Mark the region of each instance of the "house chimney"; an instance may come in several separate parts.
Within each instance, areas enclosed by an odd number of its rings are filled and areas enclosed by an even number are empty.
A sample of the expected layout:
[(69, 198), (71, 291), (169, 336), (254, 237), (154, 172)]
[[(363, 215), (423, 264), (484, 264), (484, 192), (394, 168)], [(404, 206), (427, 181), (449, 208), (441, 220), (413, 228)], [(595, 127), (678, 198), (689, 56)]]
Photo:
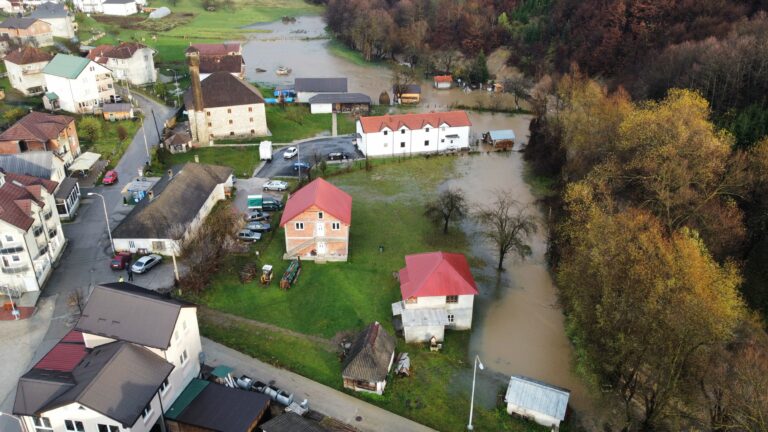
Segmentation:
[(190, 72), (191, 86), (193, 98), (193, 107), (194, 111), (201, 112), (203, 109), (203, 97), (200, 79), (200, 73), (199, 69), (200, 65), (200, 58), (199, 53), (195, 50), (187, 54), (188, 63)]

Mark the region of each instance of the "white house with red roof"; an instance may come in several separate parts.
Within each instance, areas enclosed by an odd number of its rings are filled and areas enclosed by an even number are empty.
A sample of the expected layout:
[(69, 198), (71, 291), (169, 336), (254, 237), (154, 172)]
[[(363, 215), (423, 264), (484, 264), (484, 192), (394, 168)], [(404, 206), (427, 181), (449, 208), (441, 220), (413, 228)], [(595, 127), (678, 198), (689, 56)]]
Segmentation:
[(352, 199), (350, 195), (323, 179), (318, 178), (295, 193), (288, 199), (280, 221), (280, 226), (284, 227), (286, 246), (285, 259), (292, 259), (298, 257), (302, 259), (320, 261), (347, 261), (349, 247), (349, 232), (351, 224)]
[(357, 120), (356, 128), (357, 134), (356, 143), (359, 149), (368, 157), (387, 157), (429, 153), (438, 153), (450, 151), (456, 151), (469, 148), (469, 140), (471, 121), (465, 111), (452, 111), (417, 114), (390, 115), (362, 117)]
[(122, 81), (128, 81), (130, 84), (139, 86), (152, 84), (158, 79), (153, 57), (157, 51), (140, 43), (136, 42), (121, 42), (118, 46), (108, 45), (101, 45), (94, 48), (88, 53), (87, 58), (105, 66), (111, 70), (114, 79)]
[(467, 330), (471, 328), (472, 322), (474, 296), (479, 293), (465, 256), (461, 254), (441, 252), (431, 252), (405, 256), (406, 267), (399, 271), (402, 298), (403, 300), (392, 304), (393, 315), (401, 319), (403, 332), (406, 342), (429, 342), (433, 336), (438, 342), (444, 340), (444, 329)]

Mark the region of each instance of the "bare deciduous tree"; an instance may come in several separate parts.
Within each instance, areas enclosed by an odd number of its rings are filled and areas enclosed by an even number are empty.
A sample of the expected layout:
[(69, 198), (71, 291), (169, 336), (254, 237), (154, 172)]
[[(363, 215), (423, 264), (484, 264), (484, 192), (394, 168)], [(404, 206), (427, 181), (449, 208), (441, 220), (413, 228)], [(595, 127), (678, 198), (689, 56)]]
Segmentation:
[(399, 65), (394, 68), (392, 74), (392, 78), (393, 90), (395, 102), (398, 102), (401, 98), (403, 93), (407, 90), (408, 86), (415, 83), (417, 79), (415, 69), (405, 66)]
[(468, 209), (464, 195), (462, 191), (455, 189), (447, 189), (439, 194), (437, 199), (427, 204), (425, 212), (426, 216), (437, 224), (443, 224), (443, 233), (447, 234), (450, 221), (459, 221), (465, 217)]
[(530, 215), (527, 208), (503, 192), (498, 192), (494, 202), (488, 206), (481, 207), (474, 215), (476, 221), (485, 228), (482, 234), (496, 246), (499, 256), (497, 270), (502, 271), (504, 259), (509, 252), (513, 252), (523, 259), (532, 253), (531, 248), (526, 242), (527, 238), (537, 231), (538, 227), (534, 216)]

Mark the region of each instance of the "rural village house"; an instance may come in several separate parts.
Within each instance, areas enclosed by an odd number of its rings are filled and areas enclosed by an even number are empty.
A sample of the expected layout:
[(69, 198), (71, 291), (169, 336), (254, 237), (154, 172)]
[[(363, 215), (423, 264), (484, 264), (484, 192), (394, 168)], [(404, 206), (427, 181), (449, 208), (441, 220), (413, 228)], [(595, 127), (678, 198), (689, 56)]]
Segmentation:
[(197, 50), (187, 54), (190, 69), (191, 87), (184, 95), (184, 103), (187, 110), (190, 124), (191, 134), (195, 143), (208, 143), (216, 138), (252, 137), (269, 135), (264, 100), (259, 90), (252, 85), (225, 72), (215, 72), (201, 83), (200, 76), (200, 58)]
[(301, 103), (310, 103), (310, 99), (315, 96), (321, 94), (330, 94), (347, 93), (348, 89), (347, 78), (295, 78), (294, 89), (296, 96), (296, 102)]
[(138, 12), (140, 7), (135, 0), (104, 0), (101, 6), (103, 15), (122, 16), (127, 16), (135, 14)]
[(30, 18), (35, 18), (50, 24), (53, 37), (58, 37), (70, 39), (76, 36), (77, 25), (74, 20), (73, 16), (69, 11), (64, 3), (45, 2), (36, 7), (29, 15)]
[(9, 17), (0, 24), (0, 35), (6, 35), (19, 45), (28, 44), (38, 47), (44, 47), (53, 45), (53, 36), (52, 29), (50, 24), (39, 19), (26, 17), (21, 18), (17, 17)]
[(386, 386), (386, 379), (394, 360), (396, 340), (386, 332), (378, 322), (374, 322), (356, 337), (345, 359), (342, 370), (343, 386), (356, 391), (370, 392), (382, 395)]
[(57, 182), (9, 172), (0, 174), (0, 246), (0, 260), (3, 264), (0, 268), (0, 285), (7, 287), (18, 296), (30, 293), (34, 296), (38, 295), (51, 273), (53, 263), (58, 260), (65, 245), (65, 241), (53, 194), (57, 186)]
[(453, 79), (451, 75), (438, 75), (433, 77), (433, 87), (437, 89), (451, 89)]
[(461, 150), (469, 148), (469, 136), (471, 123), (466, 112), (462, 111), (392, 115), (362, 117), (357, 120), (357, 146), (368, 157), (396, 156)]
[(100, 104), (114, 102), (115, 92), (112, 74), (110, 70), (102, 65), (88, 59), (65, 54), (57, 54), (43, 70), (48, 93), (45, 95), (50, 99), (55, 94), (56, 107), (65, 111), (82, 114), (91, 114)]
[(366, 114), (370, 111), (371, 99), (369, 96), (359, 93), (324, 93), (313, 96), (309, 100), (311, 114), (328, 113), (343, 113), (348, 112), (358, 114)]
[(25, 45), (24, 47), (15, 49), (7, 53), (4, 59), (5, 64), (11, 86), (22, 93), (26, 96), (38, 95), (45, 92), (45, 81), (43, 73), (43, 69), (53, 57), (51, 54), (30, 45)]
[(347, 261), (349, 246), (349, 233), (351, 222), (352, 199), (350, 195), (323, 179), (318, 178), (291, 195), (286, 204), (280, 222), (280, 226), (285, 228), (286, 251), (284, 259), (292, 259), (297, 257), (308, 260), (325, 261)]
[(185, 51), (186, 54), (197, 53), (200, 57), (215, 56), (240, 55), (242, 54), (242, 45), (238, 42), (227, 42), (223, 43), (201, 43), (191, 44)]
[(216, 72), (225, 72), (230, 74), (234, 77), (242, 80), (245, 76), (245, 64), (242, 55), (236, 55), (214, 56), (201, 56), (200, 61), (200, 79), (204, 80), (212, 74)]
[(443, 341), (445, 328), (460, 330), (471, 329), (472, 321), (474, 296), (478, 294), (477, 287), (466, 259), (463, 254), (440, 252), (433, 252), (405, 256), (406, 267), (399, 271), (400, 286), (403, 300), (392, 304), (393, 315), (400, 318), (403, 332), (406, 342), (428, 342), (433, 337), (438, 341)]
[(111, 121), (130, 119), (134, 118), (134, 113), (133, 106), (129, 103), (105, 103), (102, 108), (102, 115), (104, 120)]
[(144, 199), (140, 201), (112, 232), (115, 248), (119, 251), (158, 253), (164, 255), (179, 255), (179, 240), (181, 235), (188, 235), (200, 226), (218, 201), (224, 200), (228, 191), (233, 185), (232, 169), (228, 167), (191, 163), (187, 163), (177, 172), (172, 171), (172, 177), (164, 176), (153, 188)]
[(69, 220), (73, 219), (79, 207), (81, 194), (79, 185), (76, 179), (67, 176), (64, 164), (60, 158), (56, 156), (50, 151), (37, 151), (18, 154), (6, 154), (0, 155), (0, 168), (7, 173), (21, 174), (53, 181), (57, 183), (54, 193), (57, 211), (62, 220)]
[(51, 114), (39, 112), (31, 112), (19, 120), (4, 132), (0, 133), (0, 154), (17, 154), (29, 152), (41, 152), (50, 151), (64, 163), (66, 169), (80, 153), (80, 147), (74, 118), (69, 116)]
[(560, 423), (565, 418), (570, 391), (522, 376), (511, 376), (504, 400), (507, 404), (507, 413), (516, 415), (526, 418), (547, 427), (558, 430)]
[(133, 85), (140, 86), (152, 84), (157, 80), (157, 76), (154, 61), (155, 50), (137, 42), (123, 42), (116, 46), (108, 45), (101, 45), (94, 48), (89, 52), (87, 58), (105, 66), (112, 71), (113, 79), (120, 81), (126, 81)]

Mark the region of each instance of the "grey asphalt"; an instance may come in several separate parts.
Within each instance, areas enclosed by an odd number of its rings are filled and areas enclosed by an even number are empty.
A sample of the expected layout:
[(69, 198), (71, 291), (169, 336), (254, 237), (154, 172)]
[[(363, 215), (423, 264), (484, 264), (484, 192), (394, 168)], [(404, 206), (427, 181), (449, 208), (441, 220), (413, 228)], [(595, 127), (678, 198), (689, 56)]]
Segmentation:
[[(68, 305), (67, 299), (71, 293), (78, 289), (88, 294), (95, 284), (117, 281), (120, 276), (125, 276), (124, 272), (113, 272), (109, 267), (111, 252), (101, 198), (87, 196), (88, 191), (104, 195), (112, 229), (128, 214), (131, 208), (123, 205), (120, 191), (126, 181), (138, 174), (138, 170), (148, 159), (141, 127), (116, 167), (120, 180), (117, 185), (96, 187), (82, 190), (81, 206), (74, 222), (63, 225), (64, 233), (69, 242), (57, 267), (44, 289), (38, 302), (38, 312), (24, 324), (0, 322), (0, 351), (15, 353), (5, 358), (0, 373), (0, 412), (10, 412), (14, 398), (16, 382), (21, 375), (71, 329), (77, 317), (76, 310)], [(165, 120), (174, 115), (173, 109), (135, 93), (134, 98), (146, 116), (145, 125), (148, 146), (153, 147), (160, 141), (150, 112), (154, 111), (160, 131)], [(164, 263), (144, 275), (134, 275), (134, 282), (142, 286), (156, 289), (170, 287), (173, 281), (171, 263)]]
[(298, 172), (293, 170), (293, 163), (300, 161), (315, 165), (315, 154), (319, 155), (323, 160), (327, 160), (327, 154), (334, 152), (344, 152), (355, 158), (363, 157), (361, 153), (357, 151), (354, 145), (354, 139), (352, 135), (343, 135), (343, 136), (319, 138), (305, 141), (295, 145), (299, 150), (299, 155), (290, 159), (284, 159), (283, 155), (288, 147), (283, 147), (274, 151), (272, 162), (266, 164), (253, 176), (262, 178), (283, 177), (296, 177)]

